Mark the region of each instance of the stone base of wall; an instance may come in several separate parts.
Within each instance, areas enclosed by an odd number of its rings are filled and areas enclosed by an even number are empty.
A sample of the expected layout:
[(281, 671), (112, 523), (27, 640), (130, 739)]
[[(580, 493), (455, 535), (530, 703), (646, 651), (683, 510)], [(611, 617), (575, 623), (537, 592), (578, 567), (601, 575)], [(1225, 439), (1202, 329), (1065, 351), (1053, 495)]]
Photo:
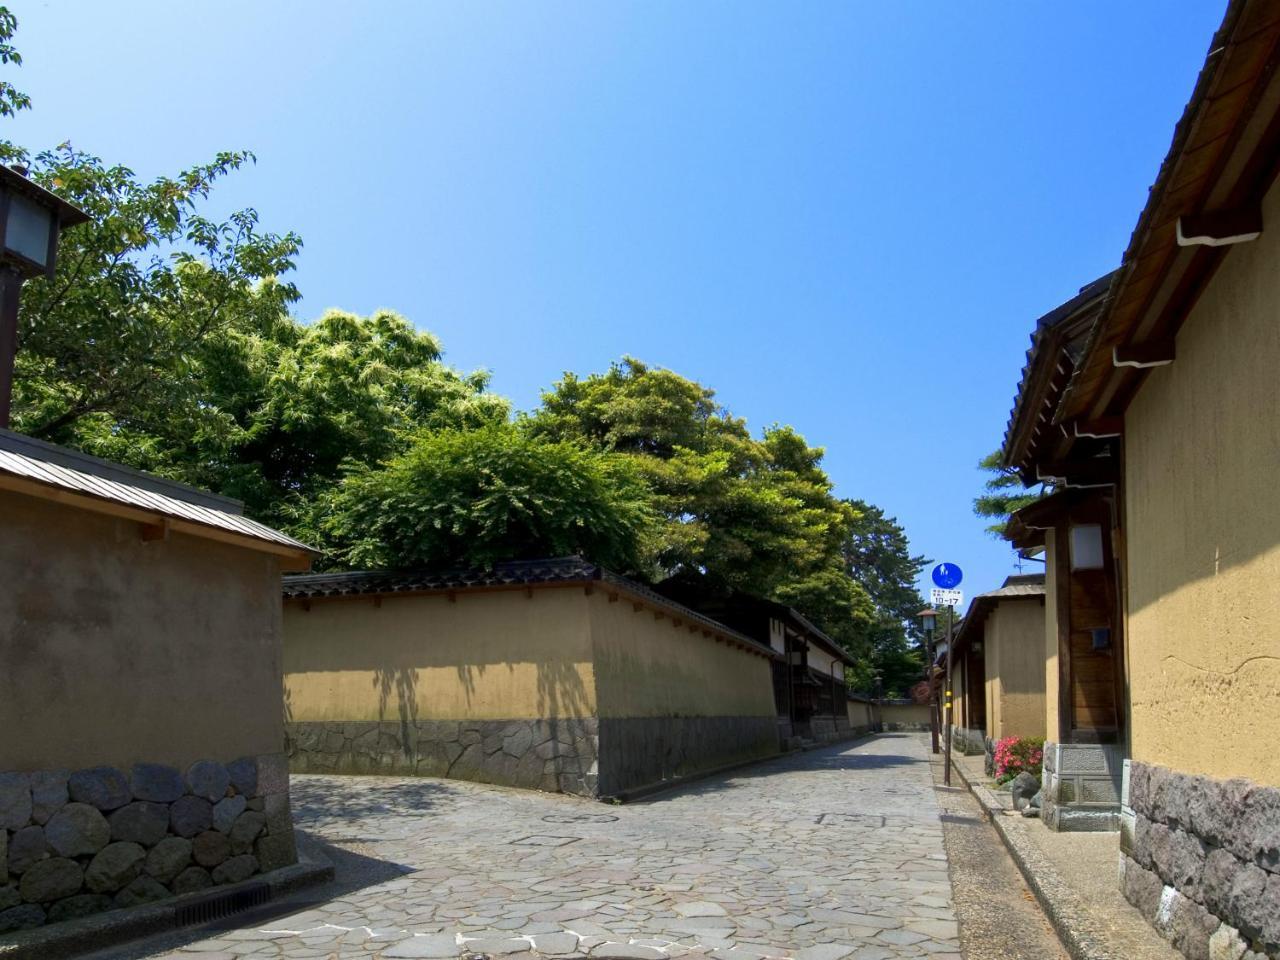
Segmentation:
[(599, 721), (589, 718), (494, 720), (422, 720), (414, 722), (339, 721), (309, 721), (286, 723), (286, 746), (291, 769), (296, 773), (401, 774), (452, 778), (593, 797), (598, 795)]
[(1124, 759), (1121, 746), (1108, 744), (1061, 744), (1049, 742), (1044, 746), (1042, 816), (1046, 826), (1053, 830), (1085, 832), (1118, 830), (1120, 826), (1120, 798)]
[(986, 739), (984, 730), (957, 727), (952, 726), (952, 746), (954, 751), (967, 755), (983, 755), (986, 751)]
[(773, 756), (779, 752), (776, 717), (683, 717), (599, 718), (599, 796), (613, 796), (735, 764)]
[(882, 721), (880, 725), (882, 730), (886, 732), (931, 732), (931, 725), (927, 722), (911, 722), (889, 721)]
[(1121, 887), (1127, 899), (1188, 957), (1256, 960), (1280, 955), (1280, 790), (1241, 779), (1220, 781), (1134, 761), (1129, 768), (1127, 804), (1133, 815), (1121, 833)]
[(288, 765), (282, 754), (237, 759), (229, 764), (200, 760), (184, 772), (157, 764), (137, 764), (127, 773), (112, 767), (28, 773), (0, 773), (0, 933), (143, 904), (242, 880), (293, 864), (297, 860), (288, 791)]

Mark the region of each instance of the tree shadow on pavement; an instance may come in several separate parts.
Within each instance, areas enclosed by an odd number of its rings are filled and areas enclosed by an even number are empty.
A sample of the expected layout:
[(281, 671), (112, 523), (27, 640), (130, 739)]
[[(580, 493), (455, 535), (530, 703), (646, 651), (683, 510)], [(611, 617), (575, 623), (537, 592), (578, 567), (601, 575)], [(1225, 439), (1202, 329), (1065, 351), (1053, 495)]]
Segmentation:
[(315, 828), (324, 825), (362, 820), (375, 817), (396, 816), (415, 817), (431, 812), (440, 805), (465, 800), (461, 791), (440, 780), (427, 778), (405, 779), (397, 782), (373, 783), (361, 778), (344, 777), (339, 781), (326, 778), (294, 777), (291, 781), (291, 803), (295, 820), (300, 825)]

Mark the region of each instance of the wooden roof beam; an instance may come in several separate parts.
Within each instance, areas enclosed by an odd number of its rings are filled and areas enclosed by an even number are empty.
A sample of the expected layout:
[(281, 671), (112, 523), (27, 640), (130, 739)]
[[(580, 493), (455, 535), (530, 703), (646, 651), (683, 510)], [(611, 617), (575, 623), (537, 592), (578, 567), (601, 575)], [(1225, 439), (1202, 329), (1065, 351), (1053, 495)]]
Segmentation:
[(1223, 246), (1252, 241), (1261, 235), (1263, 228), (1261, 203), (1245, 208), (1183, 215), (1177, 219), (1176, 234), (1179, 246)]

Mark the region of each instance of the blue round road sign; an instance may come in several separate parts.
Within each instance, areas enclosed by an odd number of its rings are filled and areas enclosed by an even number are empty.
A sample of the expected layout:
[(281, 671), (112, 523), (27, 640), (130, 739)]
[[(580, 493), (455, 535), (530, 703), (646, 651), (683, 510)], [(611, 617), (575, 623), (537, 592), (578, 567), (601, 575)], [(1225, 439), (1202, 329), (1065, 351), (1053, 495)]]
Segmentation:
[(954, 564), (942, 563), (934, 567), (932, 573), (932, 579), (936, 586), (943, 589), (954, 589), (961, 583), (963, 576), (962, 570)]

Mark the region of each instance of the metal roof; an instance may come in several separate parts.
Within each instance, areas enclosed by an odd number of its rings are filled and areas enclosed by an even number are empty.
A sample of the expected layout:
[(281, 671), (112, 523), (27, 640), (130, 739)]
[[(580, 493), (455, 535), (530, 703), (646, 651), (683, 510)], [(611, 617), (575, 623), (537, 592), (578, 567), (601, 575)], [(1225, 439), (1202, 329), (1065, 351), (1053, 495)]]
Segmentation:
[(778, 660), (782, 657), (770, 647), (724, 624), (660, 594), (644, 585), (614, 573), (579, 556), (497, 563), (491, 568), (471, 568), (436, 571), (372, 571), (287, 575), (283, 579), (283, 595), (286, 600), (302, 600), (395, 594), (436, 593), (468, 590), (597, 583), (626, 593), (636, 599), (748, 645), (754, 651)]
[(149, 513), (305, 552), (312, 552), (310, 547), (269, 527), (241, 515), (239, 503), (156, 477), (4, 430), (0, 430), (0, 474), (80, 496), (126, 506)]

